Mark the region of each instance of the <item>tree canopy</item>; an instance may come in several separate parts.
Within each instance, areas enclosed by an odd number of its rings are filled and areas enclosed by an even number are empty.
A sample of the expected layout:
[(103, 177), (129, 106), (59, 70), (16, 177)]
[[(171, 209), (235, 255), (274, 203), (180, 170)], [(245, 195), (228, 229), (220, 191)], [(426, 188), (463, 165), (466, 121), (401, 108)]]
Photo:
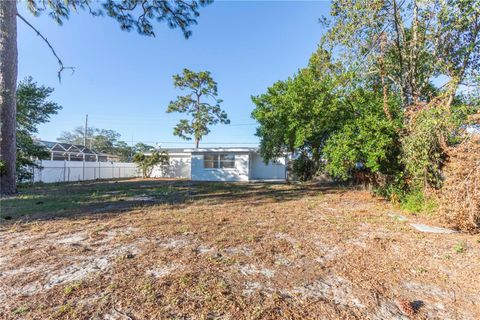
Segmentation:
[[(87, 144), (86, 146), (99, 152), (106, 153), (112, 153), (121, 136), (118, 132), (108, 129), (100, 129), (93, 127), (87, 127), (87, 133), (86, 138)], [(84, 145), (84, 127), (78, 126), (71, 132), (62, 132), (60, 136), (56, 139), (61, 142), (79, 145)]]
[(173, 75), (174, 85), (177, 89), (189, 91), (186, 95), (181, 96), (177, 96), (177, 100), (171, 101), (167, 108), (167, 113), (177, 112), (186, 114), (191, 116), (191, 120), (183, 119), (174, 127), (174, 135), (178, 136), (186, 140), (190, 140), (194, 138), (197, 149), (201, 139), (210, 132), (209, 126), (219, 123), (227, 124), (231, 123), (226, 113), (221, 108), (222, 99), (218, 99), (218, 93), (217, 84), (213, 79), (209, 71), (194, 72), (185, 68), (182, 74)]
[(187, 1), (179, 0), (146, 0), (142, 1), (136, 0), (104, 0), (96, 2), (89, 0), (29, 0), (27, 3), (28, 9), (37, 16), (45, 12), (59, 24), (63, 24), (64, 21), (68, 19), (72, 11), (84, 10), (95, 16), (106, 15), (117, 20), (122, 30), (130, 31), (134, 29), (141, 34), (149, 36), (155, 36), (154, 27), (154, 22), (165, 23), (171, 28), (180, 28), (187, 39), (192, 33), (190, 29), (191, 25), (197, 24), (197, 19), (200, 15), (199, 8), (213, 2), (213, 0), (191, 0)]
[(56, 103), (49, 100), (50, 95), (53, 93), (54, 89), (49, 87), (41, 86), (34, 82), (31, 76), (19, 82), (17, 89), (17, 130), (16, 134), (17, 144), (17, 178), (21, 181), (27, 180), (31, 176), (30, 168), (36, 166), (35, 162), (32, 159), (45, 157), (48, 153), (44, 148), (35, 143), (34, 135), (38, 132), (38, 125), (49, 122), (51, 115), (57, 114), (62, 107)]
[(320, 41), (319, 49), (311, 58), (307, 67), (300, 70), (287, 80), (274, 83), (264, 94), (251, 98), (256, 106), (251, 116), (260, 123), (256, 133), (261, 139), (261, 153), (267, 160), (286, 152), (294, 155), (294, 170), (301, 171), (299, 177), (310, 178), (320, 171), (328, 173), (334, 178), (344, 180), (353, 178), (358, 172), (388, 193), (399, 192), (404, 195), (428, 188), (440, 188), (443, 180), (442, 169), (448, 156), (447, 149), (459, 141), (461, 131), (468, 123), (469, 115), (479, 110), (478, 97), (471, 92), (478, 92), (480, 85), (480, 2), (476, 0), (415, 1), (397, 1), (337, 0), (332, 2), (330, 20), (322, 19), (328, 30)]
[[(314, 171), (312, 172), (296, 172), (300, 177), (307, 178), (311, 177), (321, 169), (338, 178), (343, 179), (349, 178), (356, 165), (360, 163), (373, 172), (389, 171), (382, 164), (393, 161), (397, 151), (392, 145), (397, 138), (395, 129), (399, 125), (398, 121), (390, 121), (381, 107), (382, 95), (360, 85), (354, 74), (336, 74), (341, 65), (334, 65), (321, 49), (311, 56), (309, 67), (301, 70), (290, 79), (277, 82), (263, 94), (252, 99), (256, 107), (251, 115), (260, 123), (256, 134), (261, 138), (260, 151), (265, 160), (269, 160), (288, 152), (296, 157), (294, 169)], [(391, 111), (398, 105), (391, 96)], [(347, 89), (340, 86), (347, 81), (350, 83)], [(333, 68), (336, 72), (327, 72)]]
[(385, 85), (399, 94), (404, 108), (411, 107), (431, 100), (432, 96), (427, 94), (432, 81), (441, 78), (444, 83), (437, 94), (444, 94), (446, 98), (445, 103), (451, 104), (460, 84), (479, 86), (480, 58), (480, 0), (419, 1), (415, 0), (370, 1), (366, 0), (337, 0), (332, 2), (331, 16), (332, 20), (327, 23), (328, 31), (322, 41), (324, 45), (343, 54), (341, 58), (350, 68), (354, 68), (364, 74), (381, 76), (385, 77)]
[(328, 74), (323, 74), (320, 82), (312, 69), (307, 68), (299, 71), (296, 75), (284, 81), (278, 81), (263, 94), (252, 98), (256, 107), (252, 115), (260, 124), (257, 130), (257, 135), (261, 137), (260, 151), (265, 159), (269, 160), (279, 156), (285, 152), (309, 152), (319, 162), (319, 152), (333, 127), (337, 126), (343, 115), (335, 112), (342, 111), (338, 107), (338, 95), (335, 91), (335, 80)]
[[(142, 153), (151, 151), (155, 149), (153, 146), (140, 142), (137, 143), (133, 146), (122, 140), (120, 140), (122, 134), (110, 129), (101, 129), (93, 127), (88, 127), (86, 140), (87, 142), (87, 147), (98, 152), (110, 154), (119, 156), (121, 161), (133, 161), (132, 156), (136, 153)], [(60, 143), (61, 142), (79, 145), (83, 145), (84, 141), (84, 127), (79, 126), (68, 132), (62, 132), (57, 139)]]

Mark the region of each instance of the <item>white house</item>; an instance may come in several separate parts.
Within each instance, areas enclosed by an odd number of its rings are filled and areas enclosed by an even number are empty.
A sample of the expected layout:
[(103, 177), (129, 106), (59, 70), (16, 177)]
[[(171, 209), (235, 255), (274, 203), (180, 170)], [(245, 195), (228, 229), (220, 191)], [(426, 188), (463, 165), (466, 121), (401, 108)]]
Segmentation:
[(280, 158), (265, 164), (262, 157), (259, 154), (257, 148), (206, 148), (194, 149), (173, 148), (169, 149), (163, 149), (169, 153), (169, 165), (156, 167), (152, 173), (152, 177), (182, 178), (200, 181), (241, 181), (264, 180), (275, 180), (282, 181), (286, 179), (286, 158)]

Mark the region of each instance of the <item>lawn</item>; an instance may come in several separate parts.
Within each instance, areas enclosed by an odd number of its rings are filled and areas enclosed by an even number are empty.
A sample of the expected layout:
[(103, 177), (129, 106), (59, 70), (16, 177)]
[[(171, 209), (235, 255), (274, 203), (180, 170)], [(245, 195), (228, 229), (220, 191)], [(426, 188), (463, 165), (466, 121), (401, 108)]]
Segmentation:
[[(409, 222), (436, 223), (429, 218), (402, 213), (382, 199), (372, 197), (368, 192), (332, 186), (232, 183), (196, 183), (187, 181), (131, 180), (50, 185), (23, 188), (18, 196), (1, 200), (0, 319), (404, 319), (480, 319), (480, 269), (480, 238), (474, 235), (421, 233), (410, 227)], [(407, 215), (408, 222), (395, 218), (394, 214)]]

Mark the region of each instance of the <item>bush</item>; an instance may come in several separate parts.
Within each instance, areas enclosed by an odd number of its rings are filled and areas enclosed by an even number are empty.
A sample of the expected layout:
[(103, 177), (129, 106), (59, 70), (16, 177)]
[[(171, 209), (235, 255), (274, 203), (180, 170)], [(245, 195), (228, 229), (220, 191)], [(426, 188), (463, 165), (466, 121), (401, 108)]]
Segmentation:
[(441, 107), (436, 107), (421, 109), (410, 121), (407, 127), (408, 133), (402, 138), (402, 161), (404, 165), (411, 185), (415, 188), (425, 188), (432, 187), (438, 189), (442, 186), (442, 179), (441, 170), (444, 164), (448, 145), (447, 142), (452, 131), (452, 120), (445, 108)]
[(374, 189), (374, 193), (378, 195), (386, 198), (393, 203), (400, 206), (404, 210), (417, 213), (425, 213), (429, 214), (434, 212), (438, 207), (437, 201), (435, 196), (421, 187), (413, 187), (404, 180), (403, 173), (399, 173), (395, 176), (388, 177), (384, 183), (377, 185)]
[(301, 154), (297, 159), (293, 160), (293, 171), (295, 178), (301, 181), (305, 181), (312, 180), (312, 178), (316, 175), (318, 171), (318, 167), (314, 161), (307, 156), (303, 154)]
[(133, 160), (138, 166), (141, 171), (144, 178), (149, 178), (151, 175), (155, 166), (160, 165), (167, 165), (169, 161), (169, 156), (167, 152), (163, 151), (161, 152), (155, 151), (150, 155), (146, 155), (142, 153), (138, 153), (134, 155)]
[(379, 196), (386, 198), (390, 201), (395, 204), (400, 204), (406, 196), (408, 187), (405, 182), (401, 173), (398, 173), (396, 176), (386, 177), (385, 181), (374, 186), (373, 193)]
[(449, 160), (445, 170), (445, 182), (440, 194), (440, 204), (439, 213), (448, 225), (458, 229), (470, 232), (480, 232), (480, 136), (474, 136), (467, 139), (456, 147), (449, 149)]
[(400, 201), (401, 208), (407, 211), (420, 213), (425, 213), (430, 214), (434, 212), (438, 205), (434, 197), (426, 195), (425, 191), (421, 189), (417, 189), (406, 194)]

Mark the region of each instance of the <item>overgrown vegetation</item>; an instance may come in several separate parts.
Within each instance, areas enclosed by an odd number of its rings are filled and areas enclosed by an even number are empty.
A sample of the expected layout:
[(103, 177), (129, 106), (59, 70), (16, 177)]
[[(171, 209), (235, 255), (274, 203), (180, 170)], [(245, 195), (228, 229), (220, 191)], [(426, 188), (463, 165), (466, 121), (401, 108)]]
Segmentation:
[(466, 140), (449, 152), (450, 157), (445, 172), (446, 177), (445, 184), (441, 191), (440, 213), (449, 225), (463, 230), (467, 230), (473, 232), (480, 230), (480, 137), (475, 137)]
[(263, 94), (252, 98), (256, 106), (252, 115), (260, 124), (256, 134), (261, 138), (261, 154), (267, 160), (286, 153), (293, 155), (295, 175), (303, 180), (313, 178), (317, 173), (326, 172), (336, 180), (352, 180), (373, 186), (375, 191), (413, 211), (430, 210), (436, 206), (431, 190), (440, 190), (445, 182), (444, 168), (451, 149), (461, 141), (462, 132), (468, 124), (467, 116), (480, 110), (478, 100), (465, 93), (465, 84), (472, 93), (480, 87), (480, 2), (476, 0), (422, 2), (418, 1), (394, 1), (336, 0), (331, 5), (331, 20), (321, 20), (327, 30), (306, 68), (300, 70), (291, 78), (276, 83)]

